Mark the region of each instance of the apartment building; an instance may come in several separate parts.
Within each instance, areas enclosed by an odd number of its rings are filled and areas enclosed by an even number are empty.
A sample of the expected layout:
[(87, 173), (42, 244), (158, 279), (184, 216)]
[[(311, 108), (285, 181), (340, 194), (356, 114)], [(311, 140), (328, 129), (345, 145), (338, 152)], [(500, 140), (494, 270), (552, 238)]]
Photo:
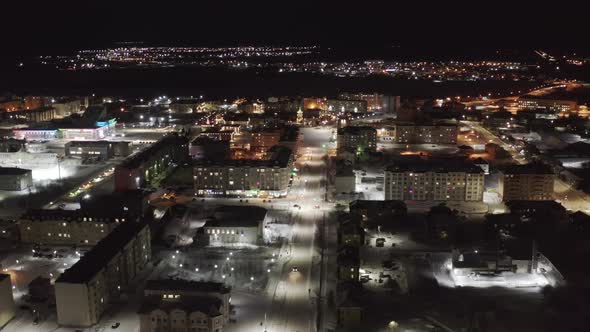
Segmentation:
[(174, 168), (174, 164), (179, 164), (188, 160), (188, 140), (185, 136), (181, 136), (176, 134), (172, 134), (164, 137), (146, 149), (131, 156), (122, 163), (116, 166), (114, 175), (115, 181), (115, 191), (122, 192), (143, 188), (151, 185), (168, 174)]
[(129, 214), (112, 212), (108, 209), (101, 212), (96, 211), (90, 212), (82, 210), (38, 209), (28, 211), (19, 218), (17, 222), (22, 243), (57, 245), (95, 245), (113, 231), (118, 225), (129, 221), (133, 219)]
[(556, 112), (561, 112), (565, 113), (574, 112), (578, 110), (578, 105), (576, 101), (570, 100), (563, 100), (549, 99), (526, 97), (522, 97), (517, 100), (519, 110), (537, 110), (541, 109)]
[[(395, 122), (394, 139), (394, 143), (409, 144), (456, 144), (457, 142), (458, 127), (456, 121), (437, 121), (439, 122), (423, 123), (401, 122)], [(391, 133), (391, 129), (389, 129), (387, 133)]]
[(151, 258), (150, 230), (148, 224), (136, 222), (126, 222), (120, 224), (106, 237), (100, 241), (75, 264), (58, 277), (55, 283), (55, 290), (57, 317), (57, 323), (64, 326), (83, 327), (88, 327), (98, 323), (101, 316), (113, 301), (117, 300), (121, 294), (127, 291), (135, 291), (132, 282), (145, 267)]
[(484, 189), (484, 173), (482, 169), (472, 164), (446, 161), (431, 161), (405, 162), (401, 161), (394, 164), (385, 169), (385, 180), (384, 191), (386, 200), (423, 200), (446, 201), (482, 201)]
[(16, 307), (13, 296), (13, 292), (11, 279), (11, 275), (7, 274), (0, 274), (0, 330), (15, 316), (16, 312)]
[(342, 128), (338, 129), (337, 136), (337, 149), (339, 153), (346, 151), (356, 151), (363, 150), (375, 151), (377, 146), (377, 133), (375, 128), (367, 126), (347, 126)]
[(226, 159), (222, 161), (207, 160), (194, 162), (194, 179), (195, 193), (200, 196), (217, 196), (264, 197), (281, 197), (286, 196), (293, 168), (293, 155), (290, 149), (282, 146), (275, 146), (268, 150), (269, 159), (260, 160), (244, 159)]
[(517, 200), (552, 200), (554, 191), (554, 174), (549, 166), (539, 163), (531, 163), (524, 165), (512, 165), (504, 170), (500, 180), (500, 192), (502, 193), (504, 201)]

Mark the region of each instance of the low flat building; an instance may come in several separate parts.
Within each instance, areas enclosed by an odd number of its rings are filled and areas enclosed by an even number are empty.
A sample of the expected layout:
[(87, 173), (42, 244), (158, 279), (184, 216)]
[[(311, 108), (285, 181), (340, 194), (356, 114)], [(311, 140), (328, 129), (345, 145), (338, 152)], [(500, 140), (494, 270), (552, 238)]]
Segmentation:
[(511, 165), (504, 170), (500, 180), (500, 192), (502, 193), (504, 201), (517, 200), (552, 200), (554, 192), (554, 174), (549, 166), (539, 163), (531, 163), (524, 165)]
[(13, 292), (11, 278), (10, 274), (0, 274), (0, 330), (15, 316), (16, 312), (16, 307), (13, 296)]
[(58, 324), (63, 326), (88, 327), (97, 324), (101, 316), (113, 301), (117, 300), (123, 292), (136, 290), (133, 281), (145, 267), (151, 258), (150, 230), (148, 224), (136, 222), (126, 222), (121, 224), (112, 232), (88, 252), (76, 263), (59, 276), (55, 283), (55, 293)]
[(484, 170), (470, 163), (443, 161), (426, 161), (410, 162), (400, 161), (385, 168), (385, 183), (384, 187), (385, 199), (402, 200), (457, 201), (482, 201), (484, 189)]
[[(229, 322), (230, 316), (230, 301), (231, 295), (230, 288), (222, 283), (212, 282), (203, 282), (178, 279), (164, 279), (160, 280), (149, 280), (146, 284), (144, 290), (144, 296), (148, 297), (155, 296), (159, 296), (164, 300), (176, 300), (184, 298), (192, 298), (197, 297), (204, 298), (206, 297), (218, 299), (221, 303), (220, 312), (222, 316), (222, 321), (224, 324)], [(223, 327), (219, 326), (220, 330)], [(211, 331), (217, 331), (215, 329)]]
[(263, 242), (263, 233), (267, 210), (263, 208), (254, 206), (223, 206), (216, 209), (212, 217), (204, 224), (204, 234), (209, 237), (209, 244), (259, 244)]
[(121, 224), (129, 221), (133, 218), (127, 214), (112, 212), (108, 209), (101, 212), (96, 211), (90, 212), (82, 210), (40, 209), (26, 211), (17, 221), (22, 243), (35, 244), (64, 245), (95, 245)]
[(122, 157), (126, 157), (130, 154), (129, 142), (96, 141), (95, 141), (71, 141), (65, 144), (65, 155), (69, 157), (77, 157), (86, 158), (93, 157), (99, 160), (108, 160), (115, 156)]
[(11, 191), (19, 191), (24, 190), (33, 186), (32, 171), (28, 169), (24, 169), (11, 167), (0, 167), (0, 190)]

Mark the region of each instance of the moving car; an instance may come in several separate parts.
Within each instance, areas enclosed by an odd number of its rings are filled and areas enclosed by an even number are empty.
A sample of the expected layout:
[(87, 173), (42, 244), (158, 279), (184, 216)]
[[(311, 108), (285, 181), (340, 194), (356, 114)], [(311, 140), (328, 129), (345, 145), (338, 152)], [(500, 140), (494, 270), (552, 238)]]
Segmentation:
[(298, 269), (298, 267), (294, 266), (293, 268), (292, 266), (291, 272), (299, 272)]

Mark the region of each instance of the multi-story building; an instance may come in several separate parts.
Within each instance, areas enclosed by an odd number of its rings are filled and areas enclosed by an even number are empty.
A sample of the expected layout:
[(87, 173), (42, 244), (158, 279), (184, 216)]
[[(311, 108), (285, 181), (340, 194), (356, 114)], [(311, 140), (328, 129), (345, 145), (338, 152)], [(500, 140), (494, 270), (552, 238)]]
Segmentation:
[(251, 135), (250, 149), (254, 152), (265, 153), (269, 149), (274, 146), (279, 144), (282, 133), (281, 129), (269, 129), (265, 130), (252, 131)]
[(81, 110), (82, 103), (80, 99), (63, 98), (57, 100), (51, 104), (56, 111), (56, 116), (61, 118), (70, 116), (70, 115), (79, 113)]
[(394, 142), (404, 144), (457, 144), (457, 139), (458, 129), (457, 122), (453, 121), (438, 121), (440, 122), (426, 123), (421, 123), (399, 122), (395, 123), (395, 131)]
[(386, 168), (384, 191), (386, 200), (422, 200), (445, 201), (482, 201), (484, 189), (484, 173), (482, 169), (472, 164), (466, 163), (456, 163), (448, 161), (422, 161), (414, 163), (406, 162), (399, 162)]
[(263, 208), (254, 206), (223, 206), (216, 209), (212, 218), (208, 219), (204, 226), (204, 233), (209, 239), (209, 243), (218, 244), (260, 244), (263, 240), (263, 231), (265, 227), (265, 221), (267, 210)]
[(500, 182), (500, 192), (502, 193), (504, 201), (517, 200), (552, 200), (554, 191), (554, 175), (550, 167), (544, 164), (538, 163), (532, 163), (524, 165), (512, 165), (504, 170)]
[(197, 112), (201, 103), (202, 102), (197, 99), (181, 99), (177, 100), (173, 100), (170, 104), (170, 111), (175, 114), (189, 114)]
[[(203, 298), (206, 297), (217, 299), (221, 301), (221, 306), (220, 310), (223, 324), (229, 322), (230, 308), (230, 299), (231, 297), (230, 288), (219, 282), (203, 282), (178, 279), (164, 279), (162, 280), (148, 280), (143, 291), (144, 296), (160, 296), (165, 300), (176, 300), (184, 298), (199, 297)], [(216, 325), (220, 330), (224, 325)], [(218, 331), (214, 329), (210, 331)]]
[(360, 259), (359, 248), (351, 246), (343, 246), (338, 250), (337, 260), (338, 272), (337, 274), (339, 282), (359, 282)]
[(16, 312), (16, 307), (14, 302), (12, 285), (11, 278), (10, 274), (0, 274), (0, 330), (15, 316)]
[(70, 210), (53, 209), (49, 210), (30, 210), (20, 217), (18, 221), (18, 226), (22, 243), (58, 245), (94, 245), (111, 233), (119, 224), (127, 222), (134, 218), (126, 214), (120, 213), (115, 214), (108, 210), (101, 213), (94, 211), (92, 213), (81, 210)]
[(69, 157), (96, 158), (99, 160), (107, 160), (115, 156), (120, 156), (125, 157), (129, 155), (129, 142), (94, 141), (71, 141), (65, 144), (65, 155)]
[(217, 195), (255, 197), (282, 197), (286, 196), (293, 168), (293, 155), (290, 149), (282, 146), (275, 146), (268, 151), (269, 158), (260, 160), (242, 159), (228, 159), (221, 161), (206, 160), (194, 163), (194, 179), (195, 193), (200, 196), (213, 196)]
[(226, 129), (214, 127), (210, 128), (209, 128), (199, 134), (201, 135), (199, 136), (211, 138), (216, 140), (225, 141), (232, 141), (235, 131), (232, 129)]
[(336, 169), (336, 173), (334, 176), (334, 186), (336, 193), (340, 194), (341, 193), (352, 193), (356, 191), (356, 177), (352, 168), (352, 166), (348, 165), (341, 165)]
[(11, 112), (10, 115), (12, 119), (19, 120), (23, 120), (27, 122), (43, 122), (50, 121), (57, 118), (57, 113), (54, 107), (41, 107), (40, 108), (28, 110), (27, 109)]
[(108, 308), (110, 303), (118, 299), (123, 292), (135, 290), (132, 282), (145, 267), (151, 258), (150, 229), (148, 224), (130, 221), (122, 223), (88, 252), (76, 263), (61, 274), (55, 282), (55, 293), (58, 324), (66, 326), (87, 327), (97, 324), (101, 316)]
[(341, 99), (327, 99), (328, 109), (329, 112), (342, 113), (367, 113), (367, 101), (363, 100)]
[(366, 111), (371, 112), (396, 113), (400, 106), (400, 96), (395, 96), (383, 95), (375, 93), (371, 94), (359, 93), (345, 93), (339, 95), (339, 99), (348, 100), (361, 100), (366, 102)]
[(0, 167), (0, 190), (13, 191), (20, 191), (29, 188), (33, 186), (32, 175), (32, 171), (28, 169), (24, 169), (11, 167)]
[(302, 103), (303, 101), (303, 109), (304, 111), (309, 110), (317, 110), (324, 111), (328, 109), (328, 104), (326, 98), (315, 98), (311, 97), (309, 98), (303, 98)]
[(348, 126), (338, 129), (337, 136), (337, 146), (338, 152), (351, 151), (365, 151), (363, 150), (375, 151), (377, 146), (377, 136), (376, 131), (373, 127), (365, 126)]
[(128, 158), (122, 163), (115, 168), (115, 190), (121, 192), (139, 189), (151, 185), (157, 180), (165, 176), (174, 168), (174, 164), (178, 164), (188, 159), (188, 138), (173, 133), (164, 137), (146, 149)]
[(518, 108), (522, 110), (536, 110), (540, 109), (549, 110), (555, 112), (569, 113), (570, 112), (576, 112), (578, 108), (577, 102), (572, 100), (561, 100), (538, 98), (522, 97), (518, 99)]

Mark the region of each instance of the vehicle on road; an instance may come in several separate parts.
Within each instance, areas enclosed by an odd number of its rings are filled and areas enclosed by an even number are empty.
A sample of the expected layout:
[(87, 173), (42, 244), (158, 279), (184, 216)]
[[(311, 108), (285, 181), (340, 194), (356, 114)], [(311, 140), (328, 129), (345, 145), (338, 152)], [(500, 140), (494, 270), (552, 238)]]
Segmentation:
[(384, 247), (385, 241), (386, 241), (385, 238), (377, 238), (376, 241), (376, 247)]
[(291, 272), (299, 272), (298, 267), (294, 266), (293, 268), (292, 266)]

